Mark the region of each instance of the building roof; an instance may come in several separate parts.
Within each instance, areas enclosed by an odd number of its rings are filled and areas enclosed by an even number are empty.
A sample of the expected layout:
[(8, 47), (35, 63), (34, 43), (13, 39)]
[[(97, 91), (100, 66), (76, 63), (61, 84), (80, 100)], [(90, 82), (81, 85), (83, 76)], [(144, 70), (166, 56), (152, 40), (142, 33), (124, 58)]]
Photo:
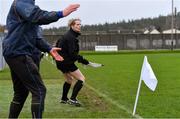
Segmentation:
[[(180, 34), (180, 30), (176, 29), (170, 30), (172, 29), (167, 29), (169, 30), (165, 30), (164, 29), (163, 34), (172, 34), (170, 33), (176, 34), (174, 33)], [(172, 31), (173, 31), (173, 32), (172, 33)]]
[(154, 29), (149, 33), (152, 34), (160, 34), (160, 32), (158, 30)]
[(145, 34), (149, 34), (149, 30), (145, 30), (144, 33)]

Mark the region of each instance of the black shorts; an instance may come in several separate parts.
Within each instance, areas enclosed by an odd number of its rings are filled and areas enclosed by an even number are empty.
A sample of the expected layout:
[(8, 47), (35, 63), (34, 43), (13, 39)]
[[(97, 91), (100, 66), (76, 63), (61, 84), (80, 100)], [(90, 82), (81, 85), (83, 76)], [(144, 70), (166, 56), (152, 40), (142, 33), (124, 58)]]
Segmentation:
[(67, 73), (76, 71), (78, 68), (74, 63), (68, 64), (62, 63), (58, 63), (57, 66), (58, 69), (61, 70), (62, 73)]

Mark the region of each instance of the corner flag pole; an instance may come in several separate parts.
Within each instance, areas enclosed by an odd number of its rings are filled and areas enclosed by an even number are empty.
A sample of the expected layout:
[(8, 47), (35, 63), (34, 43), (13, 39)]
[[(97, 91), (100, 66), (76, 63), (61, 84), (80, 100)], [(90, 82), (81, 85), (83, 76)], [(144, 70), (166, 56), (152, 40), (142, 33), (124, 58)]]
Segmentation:
[(142, 80), (140, 76), (140, 78), (138, 88), (135, 102), (133, 112), (133, 117), (135, 115), (137, 104), (140, 91)]
[(144, 59), (141, 71), (141, 72), (138, 88), (136, 98), (134, 106), (133, 115), (134, 116), (135, 114), (138, 101), (138, 99), (140, 91), (142, 80), (143, 80), (146, 85), (151, 91), (155, 91), (156, 87), (158, 82), (156, 77), (149, 63), (148, 64), (147, 56), (144, 56)]

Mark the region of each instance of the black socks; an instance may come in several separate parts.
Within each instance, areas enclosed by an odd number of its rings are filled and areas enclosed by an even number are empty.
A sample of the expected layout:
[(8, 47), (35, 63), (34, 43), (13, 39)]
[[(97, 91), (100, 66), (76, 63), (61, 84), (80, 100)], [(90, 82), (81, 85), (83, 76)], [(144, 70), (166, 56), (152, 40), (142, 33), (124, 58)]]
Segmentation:
[(81, 89), (83, 85), (83, 81), (79, 80), (78, 80), (75, 85), (73, 89), (72, 95), (71, 98), (72, 100), (76, 100), (76, 98), (78, 94), (78, 93)]
[(68, 100), (67, 96), (70, 88), (71, 86), (71, 84), (70, 84), (66, 82), (65, 82), (63, 86), (63, 91), (62, 100), (66, 100), (64, 101)]

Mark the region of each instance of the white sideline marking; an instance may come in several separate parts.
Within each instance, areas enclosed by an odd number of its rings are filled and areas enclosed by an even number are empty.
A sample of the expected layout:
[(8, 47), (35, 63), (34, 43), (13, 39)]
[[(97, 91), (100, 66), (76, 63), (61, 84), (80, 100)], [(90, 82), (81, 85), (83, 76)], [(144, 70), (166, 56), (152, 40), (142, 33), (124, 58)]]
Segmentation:
[[(120, 109), (121, 109), (125, 111), (131, 115), (132, 115), (132, 111), (131, 111), (123, 105), (118, 103), (110, 98), (106, 95), (100, 92), (91, 86), (86, 83), (85, 86), (90, 89), (96, 93), (100, 96), (104, 98), (112, 104), (116, 106)], [(142, 117), (136, 114), (133, 116), (139, 119), (144, 119)], [(46, 59), (48, 62), (55, 66), (54, 62), (53, 64), (51, 60), (50, 62), (48, 59)]]
[[(106, 95), (100, 92), (96, 89), (89, 85), (85, 84), (86, 87), (90, 89), (96, 93), (100, 96), (104, 98), (112, 104), (116, 106), (120, 109), (124, 110), (125, 111), (131, 115), (132, 115), (132, 111), (131, 111), (124, 106), (118, 103), (110, 98)], [(135, 117), (137, 118), (144, 119), (142, 117), (136, 114)]]

